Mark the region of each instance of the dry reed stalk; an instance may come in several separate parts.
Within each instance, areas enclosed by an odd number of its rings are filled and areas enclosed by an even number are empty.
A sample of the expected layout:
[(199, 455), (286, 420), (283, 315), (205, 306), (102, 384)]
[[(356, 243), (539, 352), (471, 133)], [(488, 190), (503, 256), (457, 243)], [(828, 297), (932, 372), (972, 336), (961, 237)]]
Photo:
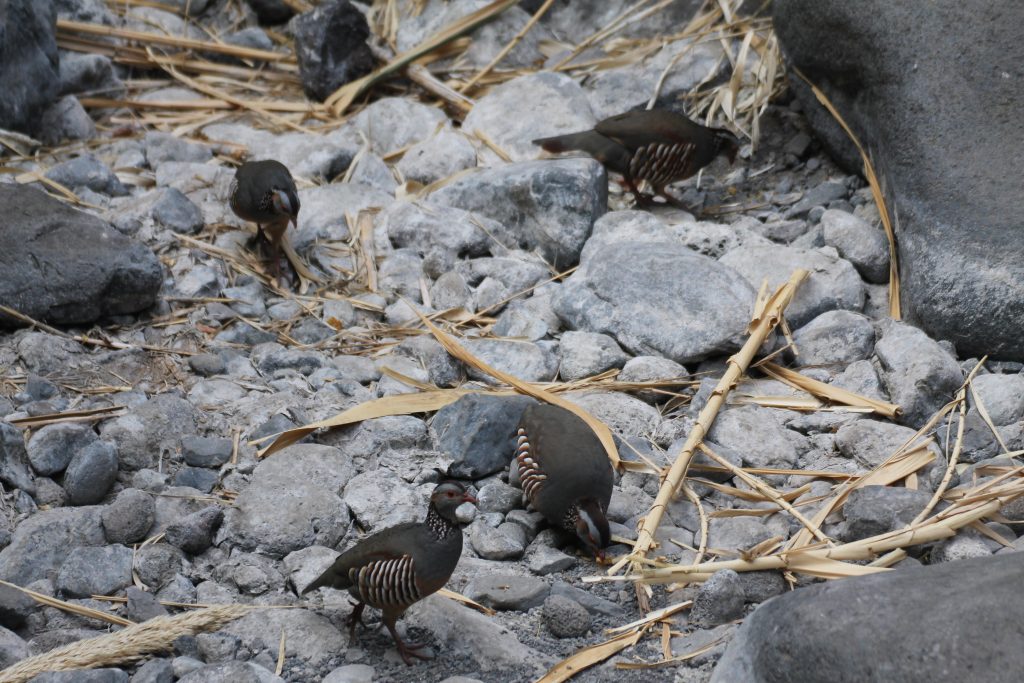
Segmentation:
[(64, 671), (105, 667), (135, 661), (149, 654), (170, 650), (176, 638), (214, 630), (258, 608), (244, 605), (222, 605), (171, 616), (157, 617), (106, 635), (79, 641), (24, 660), (0, 672), (0, 683), (25, 683), (38, 674), (49, 671)]
[(763, 312), (753, 321), (750, 336), (739, 352), (728, 360), (727, 369), (703, 408), (673, 464), (664, 477), (654, 504), (639, 525), (637, 542), (632, 552), (627, 557), (636, 568), (654, 543), (654, 534), (669, 503), (682, 484), (691, 460), (696, 449), (706, 435), (729, 393), (746, 371), (758, 350), (778, 323), (800, 284), (810, 273), (800, 268), (793, 273), (788, 282), (777, 290), (765, 307)]
[(489, 74), (511, 51), (533, 27), (550, 8), (555, 0), (545, 0), (523, 27), (503, 48), (491, 61), (459, 88), (459, 93), (467, 93), (483, 78)]
[(58, 32), (68, 32), (119, 38), (139, 42), (146, 45), (160, 45), (223, 54), (240, 58), (271, 62), (294, 61), (294, 55), (282, 53), (173, 36), (166, 36), (155, 33), (131, 30), (89, 23), (58, 19), (56, 24)]
[(22, 418), (6, 419), (7, 422), (17, 427), (31, 429), (51, 424), (77, 422), (90, 422), (115, 417), (123, 414), (125, 406), (108, 406), (104, 407), (77, 411), (70, 411), (32, 416)]
[(898, 405), (869, 398), (819, 381), (773, 363), (765, 363), (757, 365), (764, 373), (786, 384), (838, 404), (860, 408), (864, 408), (890, 418), (895, 418), (902, 414), (902, 409)]
[(816, 98), (829, 112), (846, 133), (861, 155), (865, 177), (871, 189), (889, 244), (890, 263), (889, 302), (890, 317), (896, 320), (901, 320), (900, 285), (896, 236), (882, 189), (869, 155), (856, 135), (826, 95), (797, 68), (793, 67), (794, 72), (810, 87)]
[(399, 55), (367, 76), (342, 86), (325, 100), (325, 105), (333, 110), (336, 116), (341, 116), (358, 97), (365, 93), (378, 82), (402, 70), (410, 64), (428, 53), (492, 20), (499, 14), (516, 4), (518, 0), (496, 0), (488, 5), (456, 21), (409, 50)]
[(647, 628), (638, 628), (633, 631), (619, 635), (601, 643), (580, 650), (557, 664), (534, 683), (561, 683), (573, 677), (580, 672), (612, 656), (628, 647), (634, 646), (646, 632)]
[(66, 602), (0, 579), (0, 584), (23, 593), (37, 602), (66, 612), (120, 626), (133, 626), (134, 622), (119, 616), (107, 613), (91, 608)]

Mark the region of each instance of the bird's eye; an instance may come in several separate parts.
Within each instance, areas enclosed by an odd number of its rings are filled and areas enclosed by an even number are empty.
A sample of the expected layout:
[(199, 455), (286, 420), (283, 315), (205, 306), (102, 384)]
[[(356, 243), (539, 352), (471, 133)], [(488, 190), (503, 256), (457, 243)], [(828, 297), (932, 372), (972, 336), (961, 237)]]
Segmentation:
[(455, 496), (454, 492), (450, 491), (449, 491), (445, 494), (450, 498), (451, 498)]

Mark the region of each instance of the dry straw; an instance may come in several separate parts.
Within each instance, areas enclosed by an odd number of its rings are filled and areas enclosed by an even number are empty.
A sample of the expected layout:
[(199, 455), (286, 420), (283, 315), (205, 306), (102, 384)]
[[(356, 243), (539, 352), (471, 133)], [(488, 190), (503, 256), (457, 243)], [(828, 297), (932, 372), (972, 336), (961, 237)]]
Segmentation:
[(23, 683), (44, 672), (108, 667), (132, 662), (151, 654), (169, 651), (178, 637), (212, 631), (259, 608), (245, 605), (222, 605), (193, 611), (173, 616), (157, 617), (106, 635), (79, 641), (24, 660), (0, 672), (0, 683)]

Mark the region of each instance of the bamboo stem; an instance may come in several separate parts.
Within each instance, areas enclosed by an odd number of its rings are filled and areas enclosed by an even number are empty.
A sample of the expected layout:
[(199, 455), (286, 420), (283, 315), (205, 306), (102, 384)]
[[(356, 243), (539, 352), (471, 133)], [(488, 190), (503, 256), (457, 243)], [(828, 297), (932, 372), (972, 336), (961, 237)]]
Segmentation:
[(748, 339), (739, 352), (729, 359), (726, 371), (710, 396), (674, 463), (666, 475), (653, 505), (639, 526), (638, 537), (630, 558), (634, 568), (639, 567), (654, 542), (654, 534), (670, 501), (683, 482), (694, 453), (706, 435), (730, 392), (735, 386), (772, 330), (779, 324), (786, 306), (791, 302), (798, 286), (810, 274), (805, 269), (796, 269), (786, 284), (779, 288), (767, 303), (762, 314), (755, 320)]

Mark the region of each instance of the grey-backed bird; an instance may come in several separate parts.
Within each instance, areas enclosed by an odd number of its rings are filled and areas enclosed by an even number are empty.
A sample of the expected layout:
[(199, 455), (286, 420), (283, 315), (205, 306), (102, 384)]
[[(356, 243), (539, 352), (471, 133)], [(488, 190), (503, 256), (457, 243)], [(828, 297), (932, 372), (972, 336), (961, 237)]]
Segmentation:
[(425, 645), (403, 642), (396, 630), (396, 622), (411, 605), (442, 588), (451, 576), (460, 558), (463, 544), (462, 525), (456, 518), (456, 509), (465, 502), (477, 503), (461, 482), (447, 480), (438, 484), (432, 493), (426, 518), (423, 522), (401, 524), (368, 536), (341, 554), (330, 568), (304, 589), (303, 594), (324, 586), (348, 591), (357, 601), (349, 622), (350, 634), (354, 639), (355, 625), (360, 622), (362, 612), (366, 604), (382, 610), (382, 619), (395, 641), (399, 653), (407, 665), (411, 663), (410, 657), (429, 658), (419, 651)]
[(608, 169), (622, 175), (626, 185), (641, 206), (649, 204), (651, 199), (640, 194), (637, 187), (638, 181), (648, 181), (655, 193), (675, 205), (689, 209), (664, 189), (667, 185), (688, 178), (724, 153), (732, 164), (738, 151), (740, 141), (728, 130), (703, 126), (678, 113), (666, 110), (644, 110), (628, 112), (602, 120), (591, 130), (539, 139), (532, 141), (548, 152), (583, 151), (598, 160)]
[(230, 194), (230, 205), (234, 213), (242, 219), (256, 223), (259, 233), (269, 242), (272, 260), (271, 271), (276, 280), (280, 275), (280, 259), (281, 242), (289, 223), (296, 224), (300, 206), (295, 183), (287, 167), (275, 160), (248, 161), (237, 168)]
[(548, 404), (536, 404), (528, 407), (523, 413), (517, 435), (516, 465), (525, 500), (553, 525), (574, 534), (586, 550), (599, 559), (603, 557), (603, 549), (610, 544), (610, 532), (606, 514), (612, 491), (613, 475), (611, 464), (598, 437), (582, 419), (566, 409)]

